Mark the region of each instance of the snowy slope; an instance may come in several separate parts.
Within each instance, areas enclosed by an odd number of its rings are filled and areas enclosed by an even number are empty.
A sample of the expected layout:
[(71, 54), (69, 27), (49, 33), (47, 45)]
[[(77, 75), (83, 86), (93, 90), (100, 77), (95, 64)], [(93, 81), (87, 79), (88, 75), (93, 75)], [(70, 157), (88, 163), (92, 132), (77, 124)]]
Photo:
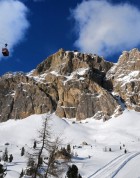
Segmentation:
[(125, 172), (121, 170), (123, 169), (123, 167), (131, 160), (139, 155), (140, 155), (140, 152), (128, 152), (130, 153), (123, 154), (117, 157), (110, 162), (102, 168), (97, 171), (92, 175), (89, 177), (96, 178), (102, 178), (106, 177), (111, 178), (115, 177), (118, 173), (120, 171)]
[[(76, 148), (72, 150), (75, 155), (79, 155), (73, 157), (71, 164), (76, 164), (83, 178), (109, 178), (113, 177), (118, 178), (136, 178), (140, 177), (139, 165), (140, 163), (140, 157), (139, 153), (140, 149), (140, 113), (133, 111), (125, 110), (123, 114), (116, 118), (113, 118), (108, 121), (104, 122), (101, 120), (96, 120), (89, 118), (80, 122), (73, 119), (69, 120), (67, 119), (61, 119), (54, 114), (51, 115), (51, 120), (50, 124), (55, 135), (60, 135), (63, 139), (64, 146), (70, 142), (71, 146), (76, 145)], [(0, 124), (0, 155), (2, 155), (2, 151), (7, 147), (9, 154), (13, 154), (14, 159), (12, 163), (8, 163), (7, 168), (8, 169), (7, 173), (6, 178), (18, 178), (22, 168), (25, 168), (27, 160), (26, 156), (21, 157), (20, 155), (22, 146), (24, 146), (26, 151), (33, 146), (33, 142), (37, 137), (38, 131), (41, 127), (44, 115), (34, 115), (22, 120), (10, 120), (6, 122)], [(89, 145), (81, 145), (84, 141)], [(124, 154), (124, 149), (127, 149), (127, 154)], [(4, 144), (8, 142), (9, 143), (8, 147)], [(109, 149), (110, 147), (112, 151), (110, 153)], [(122, 149), (120, 151), (120, 145)]]
[(140, 155), (134, 158), (126, 164), (122, 170), (116, 175), (116, 178), (124, 177), (128, 178), (132, 178), (132, 174), (134, 178), (137, 177), (135, 178), (139, 178), (140, 176), (140, 168), (139, 170), (138, 166), (140, 163)]

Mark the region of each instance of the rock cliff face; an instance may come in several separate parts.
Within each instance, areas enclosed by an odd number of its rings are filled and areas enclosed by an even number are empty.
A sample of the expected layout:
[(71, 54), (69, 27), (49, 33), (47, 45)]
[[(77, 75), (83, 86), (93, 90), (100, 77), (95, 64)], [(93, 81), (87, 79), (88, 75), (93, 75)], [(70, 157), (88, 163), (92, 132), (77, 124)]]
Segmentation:
[[(24, 118), (32, 114), (37, 114), (56, 111), (57, 116), (71, 118), (77, 118), (78, 121), (90, 117), (97, 119), (103, 118), (105, 120), (109, 119), (111, 115), (121, 113), (121, 107), (115, 97), (111, 94), (110, 90), (114, 90), (119, 95), (126, 101), (126, 105), (130, 108), (134, 108), (133, 105), (135, 105), (135, 109), (139, 111), (139, 103), (138, 105), (139, 96), (138, 92), (140, 88), (139, 84), (137, 85), (134, 80), (130, 82), (123, 82), (125, 77), (132, 76), (133, 72), (135, 73), (135, 77), (138, 77), (139, 63), (139, 50), (133, 50), (129, 52), (124, 52), (120, 58), (118, 64), (114, 64), (106, 61), (103, 58), (96, 55), (89, 54), (85, 54), (78, 52), (60, 50), (58, 52), (50, 56), (40, 64), (38, 65), (36, 69), (27, 74), (20, 73), (12, 74), (6, 74), (0, 78), (0, 121), (5, 121), (11, 118), (19, 119), (20, 118)], [(135, 92), (135, 94), (129, 98), (131, 92)], [(126, 89), (128, 93), (125, 92)]]
[(34, 113), (39, 114), (46, 112), (52, 111), (56, 108), (53, 107), (53, 102), (52, 102), (50, 97), (45, 93), (33, 79), (23, 74), (19, 73), (18, 73), (14, 75), (12, 74), (7, 74), (1, 77), (0, 80), (0, 113), (1, 113), (0, 117), (0, 121), (5, 121), (11, 118), (19, 119), (20, 118), (24, 118)]
[(123, 99), (128, 109), (133, 109), (140, 112), (140, 53), (138, 49), (133, 49), (129, 51), (124, 51), (122, 55), (120, 57), (117, 64), (116, 64), (108, 71), (106, 76), (108, 83), (112, 84), (110, 86), (110, 87), (112, 86), (113, 91)]
[(76, 52), (65, 51), (62, 49), (55, 54), (51, 56), (46, 60), (39, 64), (36, 69), (31, 76), (42, 78), (42, 82), (47, 84), (47, 91), (51, 96), (57, 105), (56, 110), (56, 114), (61, 117), (73, 118), (75, 117), (79, 120), (97, 115), (99, 119), (100, 118), (108, 119), (115, 111), (119, 110), (119, 105), (112, 95), (108, 91), (103, 88), (104, 82), (104, 78), (107, 71), (114, 65), (111, 63), (106, 61), (102, 58), (96, 55), (89, 54), (89, 55)]

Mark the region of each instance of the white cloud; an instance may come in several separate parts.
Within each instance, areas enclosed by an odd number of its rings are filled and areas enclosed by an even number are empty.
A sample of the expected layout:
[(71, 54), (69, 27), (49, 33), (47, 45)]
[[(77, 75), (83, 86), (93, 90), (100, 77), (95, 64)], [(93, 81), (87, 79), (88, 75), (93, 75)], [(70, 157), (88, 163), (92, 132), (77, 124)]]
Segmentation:
[[(17, 0), (0, 0), (0, 49), (6, 43), (8, 43), (10, 51), (10, 52), (13, 51), (15, 45), (16, 45), (24, 39), (26, 30), (28, 29), (29, 25), (29, 23), (26, 16), (27, 16), (28, 9), (27, 8), (23, 3)], [(2, 56), (3, 55), (0, 55), (0, 60)]]
[(135, 47), (140, 44), (140, 11), (135, 7), (129, 4), (123, 3), (115, 5), (114, 5), (110, 3), (106, 0), (87, 0), (89, 1), (84, 1), (75, 8), (72, 12), (72, 14), (76, 22), (76, 26), (78, 37), (77, 42), (76, 40), (75, 45), (83, 51), (88, 52), (96, 53), (100, 55), (107, 56), (114, 54), (123, 50), (127, 50)]

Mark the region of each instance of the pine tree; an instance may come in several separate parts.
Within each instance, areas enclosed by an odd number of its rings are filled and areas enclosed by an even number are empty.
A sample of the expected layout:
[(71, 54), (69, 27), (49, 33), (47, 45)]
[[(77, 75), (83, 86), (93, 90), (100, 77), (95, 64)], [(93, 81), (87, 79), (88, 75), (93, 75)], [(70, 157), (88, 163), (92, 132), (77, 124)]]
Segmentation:
[(0, 174), (2, 174), (4, 169), (3, 170), (3, 166), (4, 165), (0, 164)]
[(28, 158), (27, 167), (34, 167), (35, 166), (35, 162), (34, 158), (30, 155)]
[(127, 152), (126, 148), (124, 151), (125, 155)]
[(69, 143), (67, 146), (67, 149), (66, 149), (69, 154), (71, 153), (71, 147)]
[(37, 145), (35, 140), (34, 143), (33, 148), (35, 149)]
[(25, 153), (25, 151), (24, 147), (22, 147), (21, 151), (21, 155), (22, 157)]
[(0, 165), (0, 178), (1, 178), (5, 177), (3, 176), (6, 175), (6, 169), (4, 169), (4, 167), (1, 163)]
[(60, 144), (60, 138), (58, 137), (53, 140), (55, 141), (51, 141), (50, 139), (46, 142), (45, 147), (45, 148), (48, 152), (48, 161), (43, 163), (47, 165), (47, 169), (45, 174), (45, 178), (49, 178), (51, 176), (55, 177), (59, 177), (63, 170), (61, 169), (63, 168), (60, 168), (59, 164), (57, 164), (55, 156), (57, 151), (58, 151), (58, 147)]
[(78, 170), (77, 166), (73, 164), (74, 165), (70, 166), (67, 172), (67, 177), (70, 178), (78, 178)]
[(31, 154), (28, 158), (27, 166), (26, 173), (25, 174), (29, 176), (33, 176), (33, 178), (36, 170), (36, 168), (35, 161), (32, 155)]
[(5, 150), (3, 154), (2, 159), (3, 161), (8, 162), (8, 149), (6, 147)]
[(23, 168), (20, 174), (20, 177), (18, 178), (22, 178), (24, 174)]
[(79, 173), (78, 178), (82, 178), (82, 177)]
[(10, 153), (9, 162), (12, 162), (13, 160), (13, 155), (11, 154)]
[[(44, 121), (42, 127), (42, 128), (39, 132), (39, 137), (37, 141), (38, 142), (40, 147), (38, 149), (34, 149), (34, 153), (33, 151), (32, 156), (34, 158), (36, 163), (33, 167), (34, 167), (33, 173), (32, 174), (33, 178), (36, 178), (41, 175), (40, 174), (38, 170), (40, 169), (42, 162), (43, 161), (44, 165), (46, 165), (44, 171), (44, 178), (49, 178), (50, 176), (57, 177), (61, 174), (62, 170), (62, 167), (60, 172), (60, 168), (59, 164), (56, 163), (56, 159), (55, 156), (58, 149), (59, 144), (60, 146), (60, 141), (59, 137), (55, 138), (54, 137), (52, 134), (50, 127), (48, 123), (48, 119), (50, 119), (46, 117), (45, 119), (44, 117)], [(43, 151), (46, 150), (48, 159), (47, 160), (42, 160), (43, 155), (44, 154)]]
[(40, 158), (39, 163), (40, 167), (43, 163), (43, 160), (41, 156)]

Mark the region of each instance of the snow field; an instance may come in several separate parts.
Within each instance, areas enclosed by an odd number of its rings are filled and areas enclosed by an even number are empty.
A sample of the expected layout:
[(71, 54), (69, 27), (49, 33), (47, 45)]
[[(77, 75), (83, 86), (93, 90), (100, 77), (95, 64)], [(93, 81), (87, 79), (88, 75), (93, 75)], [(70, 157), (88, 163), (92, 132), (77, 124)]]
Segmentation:
[[(71, 144), (71, 148), (74, 156), (70, 164), (76, 164), (83, 178), (98, 178), (100, 174), (100, 178), (111, 178), (112, 175), (116, 178), (136, 178), (140, 177), (140, 172), (138, 168), (140, 163), (140, 158), (139, 154), (140, 148), (140, 113), (133, 111), (125, 110), (123, 114), (116, 118), (113, 118), (105, 122), (101, 120), (96, 120), (89, 118), (80, 122), (73, 119), (68, 119), (62, 118), (57, 117), (54, 112), (51, 116), (50, 124), (52, 129), (55, 136), (59, 135), (63, 141), (63, 146), (65, 146), (69, 143)], [(12, 163), (8, 163), (7, 166), (8, 171), (7, 172), (6, 178), (18, 178), (23, 167), (23, 170), (26, 166), (27, 160), (26, 156), (21, 157), (20, 155), (22, 146), (24, 146), (27, 152), (33, 145), (34, 140), (38, 137), (38, 131), (41, 127), (43, 118), (46, 115), (33, 115), (25, 119), (19, 120), (10, 120), (6, 122), (0, 124), (0, 151), (3, 151), (7, 146), (8, 150), (8, 153), (13, 155), (14, 158)], [(83, 141), (87, 143), (87, 145), (82, 145)], [(127, 154), (123, 154), (125, 149), (127, 150)], [(4, 145), (9, 142), (8, 146)], [(109, 148), (112, 148), (110, 153)], [(76, 144), (76, 146), (73, 150), (73, 148)], [(120, 145), (122, 149), (120, 151)], [(0, 152), (1, 156), (2, 152)]]

